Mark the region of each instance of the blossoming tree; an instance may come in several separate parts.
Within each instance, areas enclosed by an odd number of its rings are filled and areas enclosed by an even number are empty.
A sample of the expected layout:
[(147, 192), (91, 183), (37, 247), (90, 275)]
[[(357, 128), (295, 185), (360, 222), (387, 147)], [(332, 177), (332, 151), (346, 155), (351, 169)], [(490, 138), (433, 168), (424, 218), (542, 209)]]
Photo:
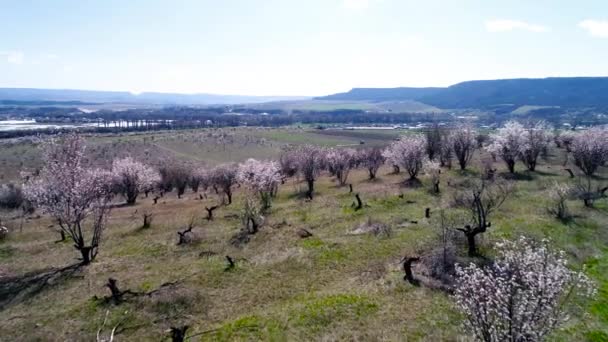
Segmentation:
[(160, 175), (155, 169), (135, 160), (129, 156), (125, 158), (113, 160), (112, 171), (115, 189), (124, 196), (128, 204), (135, 204), (138, 195), (143, 192), (151, 191), (160, 179)]
[(404, 136), (390, 145), (385, 152), (386, 159), (394, 163), (395, 163), (407, 171), (411, 180), (415, 180), (419, 172), (422, 168), (426, 155), (426, 141), (424, 137), (415, 135), (407, 135), (409, 136)]
[(473, 156), (477, 143), (475, 139), (477, 135), (476, 131), (471, 126), (467, 125), (459, 125), (453, 129), (449, 140), (452, 145), (452, 150), (458, 161), (460, 166), (461, 170), (465, 170), (467, 165)]
[(271, 207), (272, 198), (276, 193), (278, 186), (281, 181), (281, 173), (279, 165), (273, 161), (260, 161), (253, 159), (248, 159), (247, 161), (239, 165), (237, 173), (237, 180), (239, 183), (244, 185), (253, 192), (258, 194), (260, 197), (262, 205), (262, 209), (267, 209)]
[(573, 295), (592, 296), (595, 292), (593, 284), (583, 273), (569, 270), (564, 251), (553, 251), (546, 240), (535, 243), (523, 237), (516, 241), (504, 241), (497, 245), (498, 256), (492, 265), (482, 268), (474, 264), (464, 267), (457, 266), (457, 278), (454, 296), (458, 307), (465, 317), (464, 328), (476, 341), (541, 341), (558, 326), (568, 320), (564, 303), (572, 299)]
[[(109, 212), (108, 202), (111, 196), (110, 189), (112, 176), (109, 172), (85, 167), (84, 162), (85, 143), (83, 138), (76, 134), (70, 134), (59, 140), (51, 140), (44, 144), (43, 161), (43, 167), (38, 176), (28, 181), (24, 186), (24, 191), (28, 199), (44, 212), (56, 219), (62, 231), (74, 241), (74, 247), (82, 254), (82, 264), (87, 265), (97, 256)], [(87, 226), (90, 226), (90, 239), (86, 238)]]

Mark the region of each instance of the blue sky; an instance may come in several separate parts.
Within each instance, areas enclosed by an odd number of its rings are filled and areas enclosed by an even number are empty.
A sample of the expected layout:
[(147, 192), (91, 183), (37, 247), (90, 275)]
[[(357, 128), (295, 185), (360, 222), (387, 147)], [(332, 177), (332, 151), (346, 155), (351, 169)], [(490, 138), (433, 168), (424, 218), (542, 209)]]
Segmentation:
[(168, 1), (142, 0), (56, 1), (0, 0), (0, 87), (32, 87), (113, 90), (256, 95), (319, 95), (348, 90), (354, 87), (444, 86), (471, 79), (564, 76), (608, 76), (608, 4), (605, 0), (591, 1), (521, 1), (461, 0), (457, 1), (359, 0), (216, 0)]

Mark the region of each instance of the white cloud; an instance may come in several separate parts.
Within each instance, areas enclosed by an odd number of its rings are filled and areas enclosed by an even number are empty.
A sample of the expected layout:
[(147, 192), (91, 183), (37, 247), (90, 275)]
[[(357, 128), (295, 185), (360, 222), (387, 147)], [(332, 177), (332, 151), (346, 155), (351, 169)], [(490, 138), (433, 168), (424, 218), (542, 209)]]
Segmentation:
[(545, 26), (534, 24), (529, 23), (522, 21), (498, 19), (500, 20), (494, 20), (486, 21), (485, 24), (486, 30), (490, 32), (504, 32), (516, 30), (523, 30), (533, 32), (548, 32), (549, 28)]
[(605, 21), (588, 19), (579, 23), (578, 26), (582, 28), (588, 32), (592, 36), (606, 38), (608, 38), (608, 21)]
[(359, 10), (365, 9), (369, 7), (369, 0), (343, 0), (343, 7), (348, 9)]
[(19, 51), (6, 51), (4, 52), (0, 51), (0, 56), (5, 57), (7, 62), (13, 64), (22, 64), (24, 59), (24, 55), (23, 52)]
[(44, 58), (51, 59), (57, 59), (59, 56), (55, 54), (51, 53), (48, 53), (44, 55), (46, 57)]

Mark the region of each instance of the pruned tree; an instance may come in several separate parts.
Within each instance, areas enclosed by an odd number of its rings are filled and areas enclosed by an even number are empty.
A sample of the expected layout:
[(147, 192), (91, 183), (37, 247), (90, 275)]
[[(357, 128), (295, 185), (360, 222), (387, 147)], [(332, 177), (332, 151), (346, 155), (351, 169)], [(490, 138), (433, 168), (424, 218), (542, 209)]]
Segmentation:
[(382, 149), (378, 147), (363, 149), (359, 150), (359, 155), (358, 159), (360, 160), (362, 166), (366, 168), (368, 172), (369, 179), (375, 179), (377, 172), (381, 166), (385, 163), (385, 157), (383, 156)]
[(112, 166), (113, 184), (115, 190), (123, 195), (127, 203), (131, 205), (135, 203), (139, 193), (151, 191), (160, 180), (160, 176), (156, 170), (140, 162), (136, 161), (130, 157), (113, 160)]
[(278, 186), (281, 181), (281, 175), (279, 167), (277, 163), (272, 161), (260, 161), (253, 159), (248, 159), (246, 162), (242, 163), (238, 166), (237, 177), (237, 181), (241, 184), (245, 185), (248, 189), (259, 196), (262, 204), (262, 210), (270, 209), (271, 205), (272, 199), (276, 193)]
[(593, 207), (595, 201), (607, 197), (606, 193), (608, 190), (608, 186), (602, 186), (599, 182), (593, 181), (591, 176), (582, 176), (577, 179), (574, 191), (577, 197), (583, 202), (586, 207)]
[(390, 145), (385, 152), (386, 159), (398, 165), (408, 172), (410, 180), (416, 180), (419, 172), (422, 168), (426, 152), (426, 142), (423, 136), (410, 135), (404, 136)]
[(591, 176), (595, 174), (599, 167), (605, 165), (608, 161), (608, 129), (599, 127), (595, 127), (587, 130), (574, 136), (571, 146), (572, 154), (574, 160), (574, 164), (587, 176)]
[(314, 191), (314, 183), (317, 178), (325, 167), (326, 163), (326, 154), (323, 149), (312, 145), (304, 145), (298, 147), (294, 152), (297, 162), (299, 174), (303, 177), (307, 184), (307, 188), (306, 197), (312, 200)]
[(469, 256), (477, 256), (476, 235), (487, 232), (486, 231), (491, 225), (490, 218), (491, 214), (499, 208), (509, 196), (512, 192), (514, 186), (511, 182), (500, 179), (493, 182), (483, 180), (475, 182), (455, 195), (455, 203), (470, 212), (471, 218), (471, 223), (462, 228), (456, 228), (464, 234), (467, 240)]
[(211, 184), (222, 192), (226, 196), (228, 201), (228, 205), (232, 203), (232, 187), (237, 184), (237, 172), (238, 168), (236, 164), (223, 164), (214, 168), (211, 172), (210, 176), (211, 180)]
[[(84, 167), (84, 161), (85, 143), (83, 138), (75, 133), (71, 133), (58, 140), (50, 140), (44, 144), (43, 157), (43, 166), (38, 176), (28, 181), (24, 186), (24, 192), (27, 198), (45, 213), (51, 215), (58, 223), (61, 230), (73, 240), (75, 248), (81, 253), (83, 266), (89, 264), (96, 256), (102, 240), (102, 234), (105, 228), (110, 208), (107, 204), (110, 198), (111, 173), (105, 171)], [(90, 227), (90, 239), (88, 244), (86, 237), (86, 226)]]
[(329, 172), (335, 176), (340, 186), (344, 186), (348, 178), (349, 173), (352, 168), (356, 167), (357, 163), (357, 155), (355, 150), (351, 149), (335, 148), (330, 148), (326, 153), (326, 162)]
[(569, 317), (566, 311), (570, 306), (565, 303), (572, 303), (575, 296), (590, 297), (595, 294), (595, 286), (584, 273), (570, 270), (563, 251), (555, 251), (551, 249), (547, 240), (537, 243), (522, 237), (515, 241), (503, 241), (497, 245), (498, 256), (492, 264), (483, 268), (472, 263), (466, 267), (457, 266), (457, 278), (454, 298), (458, 307), (465, 317), (464, 326), (466, 332), (478, 341), (541, 341), (556, 328), (567, 321)]
[(519, 158), (523, 143), (523, 139), (526, 132), (523, 126), (517, 122), (513, 121), (509, 121), (501, 129), (500, 127), (496, 133), (491, 135), (492, 143), (487, 148), (488, 151), (500, 157), (505, 163), (510, 173), (514, 173), (515, 163)]
[(473, 127), (466, 125), (459, 125), (452, 130), (450, 140), (452, 145), (452, 149), (459, 163), (461, 170), (465, 170), (467, 165), (473, 156), (476, 147), (476, 143), (475, 138), (477, 134)]

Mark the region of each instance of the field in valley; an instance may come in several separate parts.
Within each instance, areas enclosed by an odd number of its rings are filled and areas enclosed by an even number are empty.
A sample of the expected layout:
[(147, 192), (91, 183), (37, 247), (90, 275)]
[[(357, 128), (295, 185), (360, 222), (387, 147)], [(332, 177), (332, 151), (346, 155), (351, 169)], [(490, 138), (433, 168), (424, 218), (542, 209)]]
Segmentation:
[[(244, 189), (237, 189), (233, 204), (218, 208), (213, 221), (206, 220), (204, 207), (219, 204), (220, 199), (213, 191), (194, 193), (189, 190), (181, 199), (169, 192), (154, 205), (152, 197), (140, 196), (135, 206), (123, 206), (118, 196), (98, 257), (91, 265), (54, 277), (42, 287), (41, 279), (54, 269), (75, 264), (77, 253), (69, 242), (56, 243), (58, 236), (49, 217), (34, 214), (22, 220), (18, 212), (1, 212), (2, 221), (12, 232), (0, 244), (0, 340), (94, 340), (103, 324), (105, 334), (120, 322), (115, 341), (158, 341), (168, 337), (167, 329), (188, 324), (192, 341), (323, 340), (457, 341), (466, 339), (459, 327), (461, 319), (447, 293), (424, 286), (415, 287), (404, 281), (400, 261), (404, 256), (423, 255), (438, 241), (441, 211), (456, 223), (463, 223), (464, 213), (452, 207), (454, 192), (482, 173), (481, 154), (477, 151), (469, 171), (447, 170), (441, 174), (441, 195), (431, 194), (429, 177), (421, 175), (421, 187), (404, 187), (405, 174), (393, 174), (390, 167), (382, 167), (375, 182), (368, 180), (366, 170), (352, 171), (348, 180), (366, 205), (360, 210), (353, 210), (354, 194), (326, 174), (319, 178), (312, 202), (301, 196), (306, 185), (294, 177), (281, 186), (259, 232), (240, 248), (228, 243), (242, 227), (240, 215), (245, 199)], [(547, 191), (554, 181), (573, 183), (563, 168), (564, 150), (552, 147), (535, 172), (528, 172), (518, 163), (514, 193), (492, 217), (492, 227), (480, 238), (482, 254), (492, 255), (492, 244), (502, 238), (514, 239), (520, 235), (551, 239), (553, 245), (566, 251), (572, 267), (583, 268), (598, 283), (598, 295), (564, 327), (550, 338), (557, 341), (608, 341), (608, 199), (598, 200), (593, 208), (584, 207), (581, 201), (568, 201), (574, 219), (562, 223), (547, 213)], [(240, 162), (249, 158), (266, 159), (277, 158), (285, 144), (311, 144), (362, 148), (385, 145), (408, 131), (275, 129), (239, 128), (207, 130), (88, 136), (88, 155), (92, 163), (107, 167), (114, 157), (130, 155), (153, 164), (167, 158), (185, 159), (209, 167), (227, 162)], [(40, 167), (40, 151), (29, 141), (0, 145), (0, 183), (17, 181), (21, 171)], [(147, 294), (134, 296), (117, 305), (102, 301), (108, 295), (107, 278), (116, 278), (121, 289)], [(177, 245), (178, 232), (192, 223), (196, 240), (191, 244)], [(356, 234), (356, 229), (374, 222), (388, 228), (385, 234)], [(153, 213), (152, 226), (142, 229), (142, 213)], [(460, 261), (467, 262), (465, 244), (461, 241), (456, 245)], [(225, 255), (235, 259), (236, 267), (227, 270)], [(597, 180), (605, 183), (608, 176), (605, 166)], [(303, 228), (313, 235), (302, 239), (298, 233)], [(497, 161), (498, 174), (506, 174), (505, 166)], [(431, 218), (425, 218), (425, 208), (431, 208)]]

